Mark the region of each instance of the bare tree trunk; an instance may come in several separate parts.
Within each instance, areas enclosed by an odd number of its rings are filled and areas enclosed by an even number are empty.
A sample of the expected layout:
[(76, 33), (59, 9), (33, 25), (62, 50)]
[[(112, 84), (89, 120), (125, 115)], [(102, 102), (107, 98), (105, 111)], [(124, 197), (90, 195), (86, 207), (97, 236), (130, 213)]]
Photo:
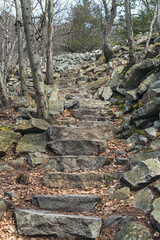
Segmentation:
[(16, 12), (16, 27), (18, 39), (18, 53), (19, 61), (18, 59), (19, 63), (19, 70), (21, 85), (21, 90), (23, 95), (27, 95), (27, 87), (25, 79), (24, 66), (23, 49), (22, 33), (22, 29), (21, 16), (20, 9), (19, 0), (14, 0), (15, 4)]
[(160, 36), (160, 0), (157, 0), (157, 9), (158, 7), (157, 14), (157, 28)]
[(33, 83), (34, 85), (36, 102), (37, 106), (37, 110), (38, 116), (43, 118), (48, 119), (48, 106), (47, 101), (45, 97), (44, 85), (44, 81), (42, 75), (41, 68), (39, 62), (38, 56), (37, 55), (36, 50), (34, 47), (34, 35), (32, 19), (31, 14), (31, 4), (30, 0), (20, 0), (21, 2), (22, 14), (24, 27), (26, 42), (28, 55), (30, 63), (33, 79)]
[(131, 15), (131, 11), (130, 0), (125, 0), (125, 16), (126, 20), (127, 32), (128, 36), (129, 52), (130, 61), (129, 64), (131, 65), (135, 64), (137, 62), (136, 53), (136, 48), (134, 40), (132, 24)]
[(112, 7), (110, 12), (107, 2), (105, 1), (107, 0), (102, 0), (105, 12), (105, 22), (103, 28), (103, 50), (106, 61), (107, 62), (112, 58), (114, 57), (114, 54), (112, 50), (111, 43), (110, 38), (111, 40), (111, 32), (114, 20), (116, 16), (116, 13), (118, 4), (118, 0), (112, 0)]
[(2, 73), (0, 71), (0, 95), (2, 106), (6, 108), (9, 108), (9, 101), (7, 93), (3, 79)]
[(152, 35), (153, 29), (157, 16), (157, 7), (156, 5), (155, 9), (152, 21), (151, 20), (149, 32), (148, 34), (147, 41), (145, 46), (144, 53), (143, 53), (141, 58), (143, 58), (143, 60), (146, 56), (148, 52), (149, 47), (149, 43)]
[(46, 73), (46, 80), (47, 84), (52, 84), (53, 78), (53, 51), (52, 53), (53, 49), (53, 0), (48, 0), (48, 27), (47, 36), (48, 34), (47, 39), (47, 56)]

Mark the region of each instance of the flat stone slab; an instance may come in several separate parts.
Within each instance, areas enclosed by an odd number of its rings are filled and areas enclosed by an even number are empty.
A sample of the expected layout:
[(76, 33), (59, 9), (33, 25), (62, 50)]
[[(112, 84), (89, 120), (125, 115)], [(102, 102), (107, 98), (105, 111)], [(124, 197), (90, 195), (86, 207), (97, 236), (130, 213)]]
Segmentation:
[(85, 156), (81, 155), (83, 156), (55, 156), (50, 158), (44, 166), (47, 169), (55, 169), (58, 171), (76, 171), (83, 170), (81, 171), (90, 170), (97, 170), (102, 168), (105, 164), (107, 157), (105, 156)]
[(50, 126), (50, 124), (44, 120), (42, 119), (33, 118), (29, 120), (20, 120), (16, 125), (14, 128), (14, 129), (15, 132), (19, 132), (23, 134), (30, 133), (41, 133), (47, 130)]
[(33, 236), (48, 236), (48, 235), (59, 238), (60, 239), (76, 239), (80, 238), (85, 239), (85, 238), (90, 239), (94, 239), (99, 237), (102, 226), (102, 218), (86, 217), (71, 215), (69, 215), (55, 214), (51, 212), (44, 211), (32, 210), (15, 209), (15, 216), (18, 234), (22, 235)]
[(78, 188), (79, 189), (84, 189), (87, 187), (93, 187), (91, 188), (97, 187), (101, 187), (106, 184), (107, 180), (107, 175), (106, 173), (96, 172), (92, 172), (74, 173), (56, 173), (48, 172), (43, 175), (43, 179), (42, 181), (43, 185), (51, 188), (70, 189)]
[(80, 212), (84, 211), (91, 210), (100, 202), (101, 198), (97, 196), (85, 195), (70, 195), (64, 194), (66, 195), (36, 195), (32, 196), (32, 203), (37, 206), (41, 209), (50, 210), (57, 210), (65, 212)]
[(151, 201), (153, 198), (152, 192), (147, 188), (145, 189), (143, 189), (139, 191), (135, 194), (135, 198), (132, 201), (133, 205), (141, 210), (145, 212), (148, 212), (150, 209), (151, 205)]
[(97, 153), (101, 153), (105, 152), (105, 146), (104, 142), (100, 141), (92, 140), (58, 140), (60, 141), (49, 142), (46, 144), (47, 148), (51, 150), (55, 155), (59, 155), (63, 156), (67, 155), (73, 155), (77, 156), (82, 155), (93, 155)]
[(158, 199), (155, 199), (152, 205), (152, 207), (153, 211), (152, 211), (150, 216), (151, 222), (154, 228), (160, 232), (160, 198), (156, 198)]
[(81, 119), (81, 120), (85, 118), (83, 117), (87, 115), (89, 116), (90, 114), (90, 117), (94, 118), (94, 119), (98, 117), (98, 119), (101, 115), (102, 117), (102, 109), (98, 109), (94, 108), (96, 109), (81, 108), (79, 109), (73, 109), (72, 114), (75, 118)]
[(117, 199), (119, 201), (123, 200), (124, 202), (128, 202), (130, 199), (130, 189), (128, 187), (124, 187), (120, 189), (119, 189), (111, 195), (111, 199), (114, 200), (112, 199)]
[(18, 142), (18, 144), (16, 148), (16, 153), (21, 154), (21, 153), (38, 152), (46, 152), (45, 147), (45, 143), (46, 145), (45, 140), (46, 138), (45, 133), (41, 133), (39, 134), (27, 134), (22, 137)]
[(153, 181), (155, 178), (160, 177), (160, 164), (159, 160), (155, 159), (149, 159), (145, 161), (143, 161), (138, 165), (134, 167), (129, 171), (125, 173), (124, 174), (122, 178), (123, 181), (133, 190), (138, 190), (142, 188), (146, 185)]
[(114, 135), (113, 131), (113, 127), (112, 124), (108, 125), (109, 126), (99, 125), (95, 125), (94, 128), (91, 126), (75, 127), (57, 126), (53, 126), (49, 128), (48, 129), (46, 133), (47, 139), (47, 141), (66, 140), (75, 140), (79, 139), (86, 140), (90, 140), (94, 139), (101, 140), (105, 140), (112, 139)]
[(16, 133), (11, 131), (1, 131), (0, 134), (0, 157), (5, 156), (7, 150), (13, 143), (17, 143), (21, 136), (21, 134), (20, 133)]

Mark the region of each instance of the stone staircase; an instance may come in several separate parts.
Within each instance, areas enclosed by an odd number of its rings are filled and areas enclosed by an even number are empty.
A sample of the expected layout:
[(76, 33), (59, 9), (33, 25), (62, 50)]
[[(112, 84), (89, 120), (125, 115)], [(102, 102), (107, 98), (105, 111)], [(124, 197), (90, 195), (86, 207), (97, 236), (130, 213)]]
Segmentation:
[[(48, 128), (46, 132), (46, 147), (50, 152), (50, 158), (44, 166), (48, 171), (44, 174), (42, 181), (43, 185), (50, 188), (65, 189), (85, 189), (89, 187), (94, 188), (105, 186), (108, 173), (99, 171), (105, 164), (107, 158), (106, 153), (106, 140), (114, 138), (114, 130), (111, 122), (106, 119), (106, 107), (110, 104), (92, 98), (90, 94), (84, 89), (78, 89), (75, 75), (77, 74), (76, 70), (73, 74), (69, 73), (69, 75), (65, 74), (61, 79), (55, 81), (56, 86), (60, 89), (59, 93), (63, 100), (65, 109), (71, 110), (72, 116), (59, 118), (55, 125)], [(37, 235), (41, 237), (46, 236), (52, 236), (61, 239), (96, 239), (100, 237), (102, 226), (102, 219), (97, 217), (81, 216), (76, 214), (85, 211), (92, 211), (97, 204), (101, 201), (101, 197), (89, 195), (77, 195), (66, 194), (62, 195), (32, 195), (32, 204), (41, 210), (15, 209), (15, 214), (17, 229), (19, 234), (33, 237)], [(64, 93), (69, 94), (64, 97)]]

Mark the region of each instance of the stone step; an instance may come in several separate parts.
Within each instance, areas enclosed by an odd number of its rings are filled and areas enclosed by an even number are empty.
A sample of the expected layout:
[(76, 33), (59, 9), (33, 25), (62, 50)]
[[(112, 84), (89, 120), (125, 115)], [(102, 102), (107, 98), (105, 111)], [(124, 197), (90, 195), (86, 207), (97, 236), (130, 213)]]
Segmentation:
[(87, 121), (82, 120), (84, 121), (79, 121), (77, 125), (77, 127), (103, 127), (101, 126), (105, 127), (113, 129), (111, 130), (114, 131), (114, 129), (113, 124), (109, 121), (108, 120), (102, 121), (91, 121), (87, 120), (89, 121), (85, 120)]
[(50, 141), (63, 140), (74, 140), (78, 139), (85, 140), (90, 140), (94, 139), (101, 140), (105, 140), (112, 139), (114, 134), (113, 133), (113, 128), (112, 124), (108, 123), (108, 126), (102, 125), (95, 125), (93, 129), (93, 126), (84, 126), (78, 127), (74, 126), (70, 127), (64, 126), (53, 126), (48, 128), (46, 132), (47, 141), (50, 142)]
[(63, 172), (64, 171), (76, 171), (83, 170), (81, 171), (90, 170), (97, 170), (102, 168), (105, 164), (107, 157), (105, 156), (53, 156), (55, 157), (50, 157), (50, 158), (44, 166), (47, 169), (55, 169), (55, 170)]
[(101, 109), (97, 108), (99, 109), (94, 108), (96, 109), (81, 108), (79, 109), (73, 109), (72, 113), (73, 117), (77, 118), (81, 120), (85, 118), (83, 117), (86, 115), (92, 116), (90, 117), (95, 119), (96, 118), (98, 118), (105, 117), (107, 114), (105, 110), (103, 109)]
[(79, 108), (95, 109), (103, 109), (107, 108), (110, 104), (110, 102), (104, 101), (93, 99), (79, 99)]
[(54, 210), (64, 212), (80, 212), (84, 211), (91, 210), (99, 203), (101, 199), (99, 196), (83, 195), (70, 195), (66, 194), (64, 195), (33, 195), (32, 198), (32, 203), (38, 207), (38, 208), (48, 210)]
[(96, 115), (98, 116), (94, 115), (82, 115), (81, 117), (81, 121), (84, 121), (82, 122), (87, 121), (100, 121), (101, 122), (108, 121), (108, 118), (107, 117)]
[[(88, 187), (96, 188), (97, 187), (101, 187), (105, 185), (107, 181), (108, 174), (101, 172), (92, 172), (74, 173), (63, 173), (49, 172), (44, 174), (42, 182), (43, 182), (43, 185), (51, 188), (70, 189), (78, 188), (79, 189), (84, 189)], [(109, 178), (112, 178), (110, 175)]]
[(41, 236), (39, 237), (51, 236), (55, 237), (59, 239), (80, 239), (78, 238), (85, 239), (94, 239), (99, 237), (102, 226), (102, 218), (86, 217), (73, 215), (69, 215), (55, 214), (51, 212), (34, 210), (15, 209), (14, 214), (15, 212), (15, 216), (18, 234), (22, 235), (31, 236)]
[(47, 148), (51, 150), (55, 155), (65, 156), (73, 155), (77, 156), (82, 155), (90, 155), (99, 154), (105, 152), (105, 145), (103, 141), (93, 140), (83, 140), (79, 139), (81, 140), (61, 140), (49, 142), (46, 144)]

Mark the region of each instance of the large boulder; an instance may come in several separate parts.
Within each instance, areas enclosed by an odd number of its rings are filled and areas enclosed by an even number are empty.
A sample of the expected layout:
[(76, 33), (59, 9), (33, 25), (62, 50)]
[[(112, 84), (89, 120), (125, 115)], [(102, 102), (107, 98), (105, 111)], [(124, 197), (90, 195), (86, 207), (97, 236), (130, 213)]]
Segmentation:
[(11, 145), (14, 143), (17, 143), (21, 136), (21, 134), (20, 133), (16, 133), (11, 131), (1, 131), (0, 134), (0, 157), (4, 156), (5, 155), (8, 148), (12, 146)]
[(159, 114), (160, 110), (160, 97), (159, 97), (154, 100), (149, 102), (143, 106), (141, 107), (132, 114), (131, 119), (133, 121), (146, 118), (155, 116)]
[(159, 64), (159, 60), (155, 59), (147, 59), (143, 61), (134, 65), (129, 69), (125, 75), (124, 81), (126, 89), (133, 89), (138, 87), (141, 82), (142, 82), (145, 77), (154, 70), (156, 65)]
[(36, 152), (46, 152), (45, 147), (45, 141), (46, 137), (45, 133), (41, 133), (39, 134), (27, 134), (22, 137), (18, 142), (18, 144), (16, 148), (16, 152), (19, 154), (23, 153)]
[(66, 188), (73, 189), (75, 188), (84, 189), (88, 187), (92, 187), (92, 188), (96, 187), (100, 187), (106, 184), (107, 182), (107, 177), (112, 180), (112, 176), (109, 175), (104, 173), (98, 172), (92, 172), (74, 173), (57, 173), (47, 172), (49, 173), (45, 173), (43, 177), (43, 185), (52, 188), (59, 188), (61, 189)]
[(120, 229), (116, 235), (115, 234), (114, 240), (146, 240), (154, 240), (151, 237), (151, 235), (148, 229), (142, 225), (138, 223), (139, 222), (133, 220), (129, 220), (127, 217), (126, 220), (123, 221), (120, 227)]
[(47, 130), (50, 126), (50, 124), (44, 120), (42, 119), (33, 118), (29, 120), (20, 120), (16, 125), (14, 128), (14, 129), (15, 132), (19, 132), (23, 134), (30, 133), (41, 133)]
[(39, 207), (39, 208), (49, 210), (57, 210), (65, 212), (80, 212), (84, 211), (91, 210), (100, 202), (101, 198), (97, 196), (85, 195), (70, 195), (66, 194), (64, 195), (36, 195), (32, 196), (32, 203)]
[(122, 178), (123, 181), (133, 190), (138, 190), (142, 188), (146, 185), (153, 181), (155, 178), (160, 177), (160, 164), (159, 160), (151, 158), (145, 161), (143, 161), (138, 165), (134, 167), (129, 171), (125, 172)]
[(40, 237), (49, 236), (58, 237), (58, 239), (76, 239), (80, 238), (85, 239), (94, 239), (99, 237), (102, 226), (102, 220), (99, 218), (90, 217), (86, 217), (71, 215), (53, 214), (55, 213), (45, 211), (31, 210), (15, 209), (15, 216), (18, 234), (22, 235), (33, 236), (42, 236)]
[(137, 153), (133, 155), (130, 155), (129, 158), (130, 167), (132, 168), (137, 165), (138, 165), (143, 161), (145, 161), (151, 158), (156, 159), (158, 160), (160, 156), (160, 151), (153, 151), (151, 152), (141, 153)]

